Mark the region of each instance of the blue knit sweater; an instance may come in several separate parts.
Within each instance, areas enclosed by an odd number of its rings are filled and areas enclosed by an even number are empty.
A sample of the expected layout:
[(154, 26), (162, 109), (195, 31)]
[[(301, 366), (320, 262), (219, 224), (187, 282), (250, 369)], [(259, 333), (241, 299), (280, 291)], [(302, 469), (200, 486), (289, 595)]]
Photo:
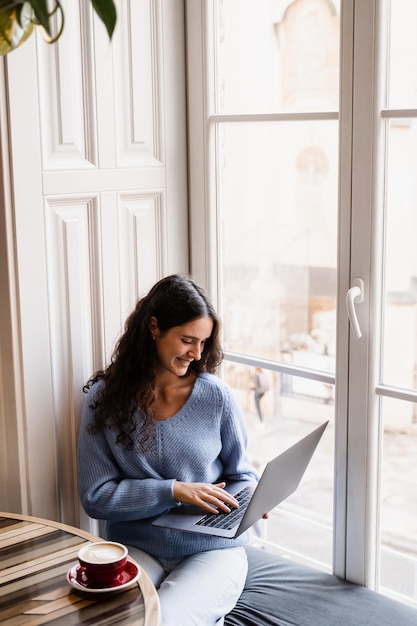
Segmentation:
[(257, 480), (258, 476), (251, 466), (246, 453), (247, 436), (242, 412), (226, 384), (214, 375), (204, 374), (197, 377), (192, 393), (183, 407), (172, 417), (164, 421), (153, 421), (145, 451), (140, 446), (138, 435), (144, 416), (139, 408), (135, 414), (138, 426), (133, 449), (128, 451), (116, 442), (117, 431), (107, 428), (98, 434), (88, 435), (87, 426), (94, 417), (90, 405), (102, 382), (98, 382), (90, 389), (86, 398), (79, 438), (78, 460), (79, 488), (82, 505), (89, 516), (106, 521), (106, 534), (108, 539), (135, 546), (166, 562), (170, 562), (197, 552), (240, 545), (248, 542), (248, 531), (236, 539), (225, 539), (152, 526), (152, 521), (165, 511), (176, 506), (173, 491), (174, 481), (215, 483), (223, 479)]

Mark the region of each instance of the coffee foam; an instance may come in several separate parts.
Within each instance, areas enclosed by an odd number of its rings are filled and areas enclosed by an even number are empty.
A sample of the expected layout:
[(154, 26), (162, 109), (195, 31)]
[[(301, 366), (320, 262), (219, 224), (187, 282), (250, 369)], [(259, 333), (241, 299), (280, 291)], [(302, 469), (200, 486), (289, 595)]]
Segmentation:
[(105, 563), (117, 561), (121, 559), (125, 556), (125, 549), (121, 546), (113, 544), (98, 543), (87, 546), (80, 552), (80, 556), (82, 559), (91, 563)]

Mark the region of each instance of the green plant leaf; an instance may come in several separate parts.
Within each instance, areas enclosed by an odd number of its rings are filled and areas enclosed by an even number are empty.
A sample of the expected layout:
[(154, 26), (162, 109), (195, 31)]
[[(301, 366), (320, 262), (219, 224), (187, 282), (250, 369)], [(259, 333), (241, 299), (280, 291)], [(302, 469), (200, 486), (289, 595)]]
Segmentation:
[(19, 25), (22, 26), (22, 21), (21, 17), (23, 9), (23, 4), (16, 6), (16, 19)]
[(111, 39), (115, 26), (117, 17), (115, 4), (114, 4), (113, 0), (91, 0), (95, 11), (104, 24), (107, 30), (109, 38)]
[(28, 0), (33, 9), (37, 22), (43, 27), (50, 37), (52, 37), (51, 29), (49, 19), (50, 15), (48, 10), (47, 0)]
[(16, 0), (13, 3), (13, 7), (9, 1), (8, 7), (4, 8), (6, 3), (0, 1), (0, 55), (3, 56), (19, 46), (30, 36), (34, 29), (34, 25), (32, 21), (33, 13), (31, 6), (28, 2), (20, 3)]
[[(64, 27), (64, 12), (60, 0), (54, 0), (53, 9), (49, 11), (49, 0), (0, 0), (0, 56), (5, 54), (19, 45), (29, 36), (33, 29), (33, 24), (42, 26), (47, 36), (43, 36), (48, 43), (55, 43), (61, 35)], [(113, 34), (117, 19), (116, 8), (114, 0), (91, 0), (93, 8), (100, 19), (104, 24), (110, 40)], [(59, 13), (57, 33), (53, 36), (50, 19), (55, 13)], [(18, 23), (19, 31), (24, 30), (24, 35), (19, 40), (16, 38), (14, 24)]]
[(9, 12), (13, 11), (16, 7), (17, 6), (23, 4), (24, 0), (0, 0), (0, 11), (4, 11)]
[(9, 45), (11, 43), (11, 39), (12, 21), (9, 12), (0, 10), (0, 37), (6, 41)]

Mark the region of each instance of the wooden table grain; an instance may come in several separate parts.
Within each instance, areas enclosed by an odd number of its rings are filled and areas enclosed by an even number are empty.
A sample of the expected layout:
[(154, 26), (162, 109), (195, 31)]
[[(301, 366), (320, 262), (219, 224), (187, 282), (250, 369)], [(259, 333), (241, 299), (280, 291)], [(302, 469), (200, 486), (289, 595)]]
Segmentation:
[(76, 626), (82, 624), (103, 625), (161, 626), (159, 601), (155, 587), (142, 567), (139, 580), (126, 589), (107, 593), (90, 593), (76, 590), (68, 583), (66, 576), (69, 569), (76, 564), (78, 551), (83, 544), (101, 539), (74, 527), (43, 519), (22, 515), (0, 512), (0, 621), (3, 626), (35, 626), (45, 624), (57, 626)]

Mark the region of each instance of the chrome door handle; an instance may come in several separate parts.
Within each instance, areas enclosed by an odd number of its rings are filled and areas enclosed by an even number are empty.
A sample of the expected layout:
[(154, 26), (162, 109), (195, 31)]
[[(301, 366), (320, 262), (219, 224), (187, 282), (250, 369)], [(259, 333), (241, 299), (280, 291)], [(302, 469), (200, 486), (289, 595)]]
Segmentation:
[(349, 320), (353, 333), (356, 338), (361, 338), (362, 334), (358, 320), (356, 312), (355, 303), (362, 303), (364, 300), (364, 281), (360, 278), (355, 278), (352, 283), (352, 287), (348, 291), (346, 295), (346, 300), (347, 312)]

